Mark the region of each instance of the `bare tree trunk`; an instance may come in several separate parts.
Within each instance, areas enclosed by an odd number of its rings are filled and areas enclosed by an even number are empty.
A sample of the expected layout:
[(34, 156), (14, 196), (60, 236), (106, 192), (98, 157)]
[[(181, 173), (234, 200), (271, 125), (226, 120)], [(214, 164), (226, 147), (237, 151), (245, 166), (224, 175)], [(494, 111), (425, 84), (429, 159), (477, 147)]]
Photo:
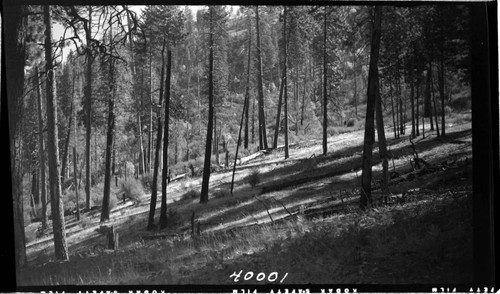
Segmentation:
[(301, 112), (301, 119), (300, 123), (302, 127), (303, 124), (304, 118), (305, 98), (306, 94), (307, 74), (307, 70), (304, 66), (304, 76), (303, 93), (302, 97)]
[[(251, 41), (252, 37), (251, 31), (251, 22), (250, 13), (248, 13), (248, 46), (247, 51), (248, 49), (247, 60), (247, 75), (246, 86), (245, 95), (245, 99), (249, 104), (250, 94), (250, 77), (251, 55), (251, 45), (252, 45)], [(244, 106), (245, 114), (245, 121), (244, 142), (244, 148), (248, 150), (249, 132), (249, 108), (247, 105), (246, 109)]]
[[(238, 137), (237, 146), (236, 144), (235, 158), (233, 168), (231, 186), (230, 191), (231, 195), (233, 195), (234, 181), (235, 172), (237, 163), (238, 155), (239, 148), (241, 140), (241, 131), (243, 127), (243, 123), (245, 111), (248, 106), (248, 100), (246, 95), (245, 98), (242, 113), (239, 130)], [(227, 155), (226, 157), (226, 163), (228, 160)], [(228, 154), (227, 152), (226, 155)]]
[(252, 99), (252, 126), (251, 133), (252, 137), (251, 142), (253, 145), (255, 142), (255, 99)]
[(67, 130), (66, 138), (64, 146), (64, 151), (62, 159), (63, 160), (62, 164), (61, 173), (61, 182), (64, 183), (67, 169), (67, 164), (69, 148), (70, 136), (71, 132), (72, 118), (73, 118), (71, 114), (73, 111), (73, 104), (71, 104), (70, 109), (69, 120)]
[[(283, 70), (284, 100), (284, 126), (285, 148), (284, 146), (285, 152), (285, 159), (289, 158), (289, 154), (288, 133), (288, 90), (287, 83), (288, 85), (287, 76), (287, 45), (284, 45), (284, 59), (283, 64), (284, 68)], [(287, 6), (284, 6), (284, 23), (283, 27), (284, 43), (285, 44), (288, 44), (287, 31)]]
[(161, 109), (163, 105), (162, 101), (164, 89), (163, 88), (163, 81), (165, 73), (165, 60), (164, 53), (166, 45), (166, 40), (164, 36), (161, 54), (162, 63), (161, 64), (160, 84), (159, 101), (159, 108), (157, 118), (157, 133), (155, 151), (155, 157), (153, 171), (153, 180), (151, 188), (151, 193), (150, 208), (148, 218), (148, 223), (147, 230), (151, 230), (154, 229), (154, 216), (156, 208), (157, 196), (157, 189), (158, 177), (160, 161), (160, 153), (162, 137), (163, 132), (162, 131), (163, 124), (162, 123), (162, 113)]
[(24, 67), (26, 63), (26, 30), (27, 20), (23, 17), (26, 11), (26, 6), (18, 5), (3, 5), (2, 21), (3, 23), (2, 31), (5, 39), (1, 40), (10, 46), (2, 46), (5, 51), (5, 63), (6, 71), (10, 75), (5, 75), (8, 103), (2, 103), (2, 114), (7, 106), (8, 111), (8, 125), (2, 122), (1, 126), (2, 134), (9, 134), (10, 166), (5, 167), (10, 169), (12, 174), (11, 181), (13, 202), (12, 202), (14, 225), (14, 234), (16, 279), (19, 283), (20, 269), (27, 264), (23, 212), (22, 177), (20, 173), (21, 166), (19, 163), (20, 153), (16, 145), (20, 137), (20, 127), (22, 123), (22, 107), (23, 87), (25, 78), (24, 73)]
[(51, 207), (52, 221), (53, 225), (54, 243), (55, 258), (59, 260), (69, 260), (65, 234), (64, 209), (61, 194), (61, 179), (59, 173), (59, 156), (58, 143), (57, 120), (57, 107), (55, 97), (55, 76), (52, 55), (52, 31), (50, 6), (44, 6), (44, 7), (44, 22), (46, 26), (45, 35), (45, 58), (47, 78), (46, 85), (47, 112), (48, 146), (49, 179), (50, 185)]
[(149, 122), (149, 126), (148, 147), (148, 169), (150, 174), (152, 171), (152, 158), (153, 130), (153, 91), (152, 70), (152, 47), (150, 44), (150, 50), (149, 71), (149, 77), (150, 83), (149, 90), (150, 88), (149, 97), (150, 107), (149, 118), (150, 116)]
[[(109, 57), (109, 70), (108, 74), (109, 76), (109, 80), (108, 115), (108, 125), (107, 130), (105, 163), (104, 186), (102, 208), (100, 220), (102, 222), (109, 221), (110, 206), (109, 208), (110, 200), (111, 174), (111, 159), (115, 127), (114, 104), (115, 95), (116, 91), (114, 67), (114, 58)], [(110, 20), (110, 44), (112, 41), (113, 35), (112, 28), (112, 24)]]
[[(438, 116), (437, 111), (435, 94), (434, 87), (434, 82), (431, 76), (431, 92), (433, 108), (434, 112), (434, 116), (436, 127), (437, 136), (439, 137), (440, 135), (440, 133), (438, 121)], [(432, 70), (432, 64), (429, 64), (430, 69)]]
[[(76, 108), (74, 105), (75, 102), (73, 98), (72, 103), (72, 109), (73, 111), (71, 115), (73, 116), (73, 127), (74, 131), (73, 148), (73, 170), (74, 186), (76, 206), (76, 212), (77, 220), (80, 220), (80, 210), (79, 203), (80, 205), (79, 194), (79, 188), (77, 178), (78, 174), (77, 163), (77, 154), (76, 147), (78, 143), (77, 121), (76, 112)], [(72, 75), (76, 76), (76, 71), (74, 70)]]
[(432, 73), (431, 68), (428, 68), (427, 71), (426, 89), (425, 93), (424, 110), (424, 117), (429, 117), (431, 129), (429, 130), (434, 130), (434, 127), (432, 115), (432, 111), (431, 92), (431, 79)]
[(440, 59), (439, 74), (438, 72), (439, 78), (439, 90), (441, 101), (441, 136), (444, 137), (446, 133), (445, 130), (445, 90), (444, 92), (445, 85), (444, 74), (445, 70), (444, 59), (444, 36), (441, 30), (440, 51)]
[(415, 113), (416, 119), (415, 126), (416, 132), (416, 136), (420, 136), (419, 121), (420, 110), (419, 112), (420, 106), (419, 97), (420, 91), (419, 93), (420, 77), (420, 73), (417, 72), (416, 82), (415, 89), (416, 87), (416, 91), (415, 104), (416, 104), (415, 108), (416, 114)]
[(282, 103), (282, 99), (284, 86), (283, 80), (284, 82), (284, 68), (286, 67), (283, 67), (283, 71), (281, 79), (280, 90), (278, 101), (277, 109), (276, 122), (274, 138), (273, 143), (273, 149), (275, 149), (277, 148), (278, 140), (280, 125), (280, 119)]
[(164, 114), (165, 118), (164, 123), (164, 130), (163, 153), (163, 159), (162, 182), (162, 193), (160, 215), (160, 229), (166, 228), (167, 224), (167, 186), (168, 182), (167, 180), (169, 172), (168, 161), (169, 130), (169, 111), (170, 107), (171, 75), (172, 53), (171, 49), (169, 45), (167, 45), (167, 67), (165, 85), (165, 103)]
[(394, 99), (393, 94), (394, 96), (393, 90), (393, 86), (391, 82), (389, 82), (390, 90), (391, 103), (392, 111), (393, 130), (394, 134), (394, 138), (397, 139), (398, 137), (397, 127), (396, 118), (395, 108), (394, 103)]
[(204, 203), (208, 202), (208, 195), (210, 175), (211, 161), (211, 151), (213, 127), (214, 105), (214, 100), (213, 93), (214, 95), (213, 82), (213, 59), (214, 55), (213, 48), (214, 43), (213, 38), (213, 28), (214, 24), (213, 15), (213, 7), (209, 6), (210, 27), (209, 44), (209, 62), (208, 79), (209, 85), (208, 89), (209, 107), (209, 114), (208, 118), (206, 144), (204, 165), (203, 172), (202, 184), (200, 198), (200, 203)]
[(414, 98), (415, 100), (414, 93), (414, 79), (413, 74), (414, 70), (413, 66), (411, 66), (409, 75), (410, 83), (410, 94), (411, 112), (412, 126), (411, 137), (415, 139), (416, 133), (415, 112), (415, 103)]
[(324, 16), (323, 41), (323, 155), (326, 156), (327, 152), (327, 129), (328, 125), (327, 106), (328, 102), (327, 95), (327, 62), (328, 64), (327, 57), (327, 20), (326, 7), (323, 8), (325, 9)]
[[(87, 66), (86, 73), (86, 77), (85, 98), (86, 130), (86, 147), (85, 151), (86, 169), (85, 185), (86, 201), (86, 210), (90, 209), (90, 198), (91, 176), (91, 158), (90, 154), (91, 142), (91, 132), (92, 128), (91, 124), (92, 118), (91, 110), (92, 96), (92, 64), (94, 59), (90, 50), (90, 48), (87, 48), (86, 61)], [(88, 32), (86, 36), (87, 42), (87, 46), (90, 46), (90, 42), (92, 31), (92, 6), (89, 5), (88, 8), (89, 11)]]
[(262, 149), (268, 149), (266, 130), (265, 116), (264, 109), (264, 103), (263, 80), (262, 65), (261, 44), (260, 37), (259, 10), (258, 6), (255, 7), (256, 17), (256, 31), (257, 45), (256, 49), (257, 53), (257, 72), (258, 74), (257, 78), (258, 86), (258, 103), (259, 125), (259, 147), (262, 151)]
[(43, 124), (42, 109), (42, 101), (39, 77), (38, 67), (35, 67), (35, 80), (37, 96), (38, 106), (38, 124), (39, 148), (40, 182), (39, 180), (40, 188), (40, 199), (42, 206), (42, 231), (46, 231), (48, 219), (47, 212), (47, 206), (46, 183), (46, 177), (45, 170), (46, 164), (44, 146)]
[(381, 18), (382, 14), (381, 10), (381, 6), (374, 6), (374, 16), (373, 20), (370, 60), (367, 97), (367, 110), (365, 126), (364, 142), (362, 162), (362, 173), (361, 186), (360, 205), (361, 209), (366, 209), (367, 206), (372, 204), (371, 192), (372, 170), (372, 149), (374, 142), (374, 108), (377, 97), (378, 89), (378, 84), (377, 80), (378, 72), (378, 62), (380, 42), (381, 32)]

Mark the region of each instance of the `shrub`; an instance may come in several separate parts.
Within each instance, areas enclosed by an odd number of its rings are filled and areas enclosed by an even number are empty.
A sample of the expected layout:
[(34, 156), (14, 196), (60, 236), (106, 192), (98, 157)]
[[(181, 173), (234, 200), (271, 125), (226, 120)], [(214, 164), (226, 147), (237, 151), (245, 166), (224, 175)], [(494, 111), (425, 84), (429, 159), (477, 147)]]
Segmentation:
[(329, 127), (327, 130), (328, 135), (330, 136), (334, 136), (339, 135), (339, 131), (338, 128), (334, 127)]
[[(146, 191), (151, 192), (152, 185), (153, 181), (153, 174), (146, 174), (141, 177), (141, 183), (143, 187)], [(161, 188), (161, 180), (160, 182), (161, 175), (159, 175), (157, 179), (157, 183), (156, 187), (158, 192)]]
[(445, 115), (448, 116), (452, 114), (452, 108), (449, 106), (445, 106)]
[(109, 204), (109, 208), (110, 210), (116, 207), (118, 202), (117, 196), (113, 194), (110, 194)]
[(347, 120), (346, 125), (348, 127), (353, 127), (357, 126), (358, 122), (356, 118), (349, 118), (351, 119)]
[(453, 110), (460, 111), (464, 111), (471, 110), (471, 99), (470, 95), (462, 95), (455, 97), (450, 103), (450, 105)]
[(138, 181), (132, 178), (130, 178), (126, 181), (121, 182), (121, 188), (119, 192), (117, 193), (120, 195), (125, 192), (125, 197), (132, 200), (136, 202), (140, 202), (140, 199), (143, 194), (144, 196), (144, 190), (142, 184)]
[(251, 170), (249, 175), (247, 178), (247, 183), (253, 188), (258, 184), (260, 183), (260, 173), (258, 169), (255, 168)]
[(224, 189), (218, 189), (214, 191), (212, 195), (214, 199), (215, 198), (222, 198), (228, 196), (230, 194), (228, 190)]
[(183, 200), (189, 200), (194, 199), (199, 197), (199, 192), (193, 188), (182, 195), (181, 198)]
[(182, 221), (180, 213), (175, 209), (171, 208), (167, 210), (167, 228), (174, 228), (182, 224)]

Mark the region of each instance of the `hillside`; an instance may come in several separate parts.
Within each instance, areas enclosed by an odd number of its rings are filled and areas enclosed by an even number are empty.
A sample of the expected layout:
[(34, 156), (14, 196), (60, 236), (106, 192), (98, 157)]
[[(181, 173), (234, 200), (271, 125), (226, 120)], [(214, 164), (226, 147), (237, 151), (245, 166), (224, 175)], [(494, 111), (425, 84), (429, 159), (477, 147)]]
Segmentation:
[[(245, 271), (269, 273), (278, 272), (278, 279), (273, 283), (296, 284), (368, 283), (403, 284), (436, 283), (464, 283), (472, 280), (472, 147), (470, 119), (449, 122), (446, 137), (436, 137), (435, 132), (426, 132), (426, 138), (419, 137), (414, 141), (419, 157), (428, 162), (425, 168), (413, 172), (410, 162), (414, 154), (407, 137), (393, 139), (389, 134), (388, 145), (392, 158), (389, 167), (394, 176), (390, 181), (390, 202), (384, 206), (377, 181), (380, 177), (381, 164), (374, 164), (374, 183), (375, 207), (366, 211), (358, 210), (359, 184), (363, 134), (362, 130), (335, 135), (328, 139), (328, 156), (321, 156), (321, 141), (303, 141), (290, 148), (290, 159), (284, 160), (280, 150), (263, 154), (236, 167), (235, 191), (230, 195), (231, 170), (227, 168), (211, 175), (209, 200), (207, 204), (198, 204), (201, 178), (195, 177), (172, 182), (168, 187), (169, 227), (162, 231), (146, 231), (150, 194), (144, 194), (138, 202), (118, 203), (112, 211), (109, 223), (99, 224), (99, 210), (84, 213), (78, 222), (73, 215), (66, 217), (66, 232), (70, 255), (69, 262), (53, 262), (53, 244), (50, 230), (27, 244), (29, 266), (21, 271), (20, 285), (79, 284), (235, 284), (233, 273), (243, 271), (239, 283), (259, 283), (256, 278), (243, 281)], [(119, 248), (115, 250), (104, 249), (107, 242), (102, 226), (112, 226), (119, 235)], [(25, 228), (32, 233), (40, 224), (34, 223)], [(252, 176), (257, 183), (254, 188), (249, 182)], [(193, 236), (191, 224), (193, 213), (195, 226)], [(377, 149), (374, 145), (374, 159), (378, 160)]]

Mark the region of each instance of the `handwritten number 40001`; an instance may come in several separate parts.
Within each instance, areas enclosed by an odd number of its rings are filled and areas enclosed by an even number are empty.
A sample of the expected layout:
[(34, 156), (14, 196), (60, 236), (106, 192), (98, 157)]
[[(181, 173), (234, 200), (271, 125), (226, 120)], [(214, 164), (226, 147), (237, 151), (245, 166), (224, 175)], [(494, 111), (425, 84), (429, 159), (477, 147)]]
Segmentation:
[[(245, 281), (251, 280), (254, 276), (257, 281), (264, 281), (266, 278), (266, 274), (262, 272), (261, 272), (256, 275), (255, 276), (253, 272), (249, 271), (250, 272), (246, 272), (242, 279)], [(267, 281), (272, 282), (274, 282), (278, 280), (278, 273), (276, 272), (271, 272), (267, 277)], [(243, 272), (241, 269), (239, 273), (235, 272), (231, 275), (230, 274), (229, 278), (234, 278), (234, 282), (236, 282), (240, 281), (240, 278)], [(288, 275), (288, 273), (286, 273), (280, 281), (280, 283), (284, 283), (283, 282)]]

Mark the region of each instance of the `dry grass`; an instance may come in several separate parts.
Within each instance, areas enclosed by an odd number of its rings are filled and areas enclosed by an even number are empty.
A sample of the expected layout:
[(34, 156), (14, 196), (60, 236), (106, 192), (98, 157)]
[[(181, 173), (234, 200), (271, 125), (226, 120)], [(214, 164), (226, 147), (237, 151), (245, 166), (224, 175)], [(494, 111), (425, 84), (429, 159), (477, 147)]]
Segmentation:
[[(87, 249), (96, 241), (86, 240), (87, 244), (81, 243), (78, 251), (71, 247), (70, 252), (88, 252), (84, 258), (73, 255), (67, 263), (49, 263), (41, 267), (32, 267), (23, 270), (22, 281), (24, 285), (83, 284), (128, 284), (229, 283), (229, 275), (235, 271), (257, 267), (261, 271), (279, 268), (290, 273), (289, 280), (299, 283), (359, 283), (361, 275), (365, 282), (403, 283), (409, 281), (416, 283), (454, 281), (459, 277), (467, 280), (469, 272), (462, 267), (470, 261), (470, 214), (465, 196), (458, 200), (446, 198), (440, 192), (423, 191), (418, 204), (396, 205), (367, 213), (353, 212), (323, 219), (307, 220), (300, 217), (281, 220), (288, 215), (280, 204), (270, 197), (278, 199), (291, 211), (296, 211), (329, 197), (339, 197), (335, 191), (351, 189), (358, 186), (356, 172), (360, 157), (359, 132), (333, 137), (330, 143), (338, 148), (326, 157), (308, 158), (322, 148), (317, 145), (291, 150), (291, 158), (283, 163), (279, 151), (254, 161), (252, 165), (258, 167), (262, 181), (255, 189), (244, 183), (251, 170), (248, 166), (237, 168), (235, 191), (229, 196), (229, 172), (215, 173), (211, 180), (210, 201), (202, 206), (197, 200), (201, 180), (194, 178), (169, 185), (169, 200), (182, 198), (186, 200), (168, 204), (172, 215), (175, 210), (175, 225), (166, 232), (182, 234), (176, 237), (152, 241), (138, 241), (145, 232), (147, 206), (134, 208), (144, 211), (133, 217), (122, 217), (121, 250), (97, 253)], [(469, 135), (465, 132), (455, 134), (449, 131), (447, 141), (441, 141), (432, 136), (418, 142), (419, 154), (433, 163), (470, 153)], [(297, 186), (261, 195), (261, 186), (277, 184), (285, 177), (289, 180), (307, 175), (319, 175), (333, 170), (340, 173), (336, 176), (330, 176)], [(390, 140), (397, 170), (404, 168), (411, 150), (406, 139)], [(202, 235), (198, 237), (187, 236), (190, 229), (190, 217), (193, 210), (202, 225)], [(439, 263), (448, 265), (453, 269), (438, 275)], [(462, 151), (451, 141), (456, 139), (466, 142)], [(271, 224), (266, 207), (276, 223)], [(454, 253), (444, 253), (444, 248), (451, 248)], [(429, 273), (427, 277), (418, 275), (419, 271)], [(218, 197), (217, 191), (223, 191), (225, 197)], [(451, 228), (452, 223), (459, 224), (456, 228)], [(468, 129), (464, 126), (453, 130)], [(267, 206), (256, 200), (255, 195)]]

